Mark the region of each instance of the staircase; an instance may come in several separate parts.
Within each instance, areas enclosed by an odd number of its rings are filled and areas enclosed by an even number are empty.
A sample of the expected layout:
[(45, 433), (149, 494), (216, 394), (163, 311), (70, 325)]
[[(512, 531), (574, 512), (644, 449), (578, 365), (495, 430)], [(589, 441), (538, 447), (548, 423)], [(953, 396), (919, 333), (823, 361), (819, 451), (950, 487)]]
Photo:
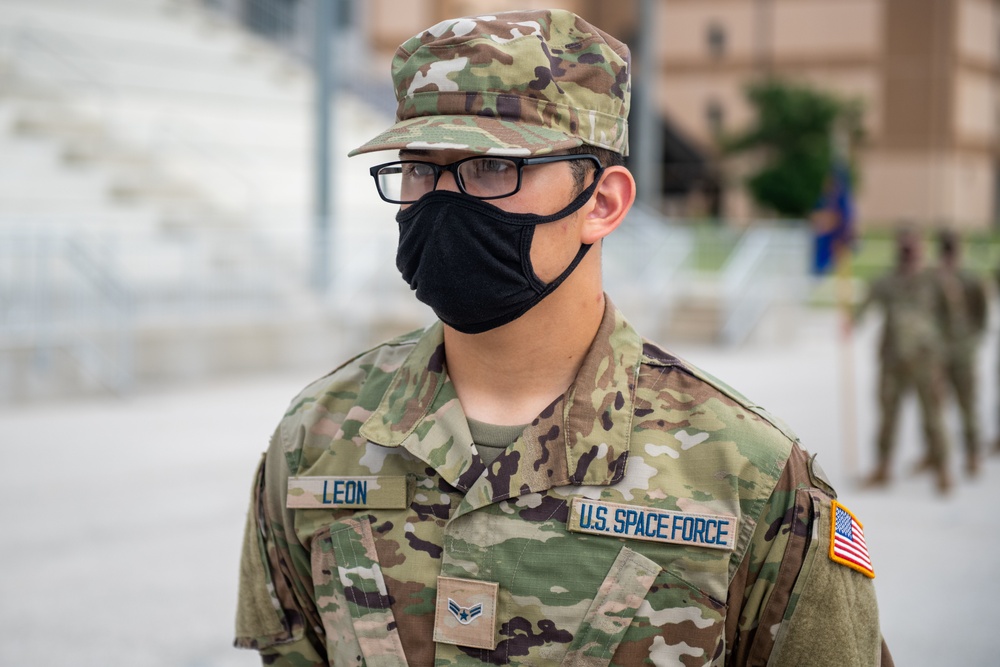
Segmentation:
[[(125, 394), (138, 386), (276, 368), (302, 367), (317, 375), (356, 351), (431, 320), (431, 313), (415, 300), (395, 270), (396, 211), (376, 198), (367, 167), (386, 158), (378, 153), (346, 159), (347, 151), (383, 130), (391, 120), (357, 83), (367, 79), (364, 53), (352, 61), (337, 53), (334, 62), (353, 75), (334, 103), (332, 277), (326, 293), (308, 289), (314, 239), (311, 209), (313, 84), (310, 71), (300, 59), (243, 30), (194, 0), (0, 0), (0, 402), (98, 391)], [(645, 336), (666, 343), (679, 338), (731, 343), (744, 341), (803, 275), (794, 262), (796, 234), (755, 229), (727, 241), (725, 266), (706, 271), (699, 265), (705, 243), (683, 224), (667, 224), (655, 214), (637, 209), (604, 245), (607, 286), (615, 301)]]
[[(394, 270), (395, 227), (392, 210), (371, 197), (367, 168), (378, 156), (346, 160), (347, 149), (385, 128), (390, 119), (347, 94), (337, 96), (333, 171), (336, 175), (332, 290), (320, 295), (306, 288), (312, 242), (312, 77), (305, 64), (212, 13), (193, 0), (0, 0), (0, 259), (10, 270), (0, 269), (0, 401), (77, 392), (82, 389), (122, 392), (137, 384), (294, 364), (329, 366), (340, 357), (339, 347), (368, 344), (368, 336), (412, 328), (428, 318), (422, 308), (392, 306), (413, 301)], [(354, 317), (359, 296), (371, 294), (374, 285), (383, 308), (370, 309), (365, 318)]]
[(791, 330), (790, 318), (805, 299), (807, 286), (808, 231), (804, 223), (761, 221), (743, 230), (726, 227), (708, 228), (680, 220), (665, 220), (637, 206), (617, 231), (605, 240), (604, 259), (606, 288), (616, 304), (645, 337), (668, 346), (676, 341), (729, 345), (743, 344), (758, 331)]

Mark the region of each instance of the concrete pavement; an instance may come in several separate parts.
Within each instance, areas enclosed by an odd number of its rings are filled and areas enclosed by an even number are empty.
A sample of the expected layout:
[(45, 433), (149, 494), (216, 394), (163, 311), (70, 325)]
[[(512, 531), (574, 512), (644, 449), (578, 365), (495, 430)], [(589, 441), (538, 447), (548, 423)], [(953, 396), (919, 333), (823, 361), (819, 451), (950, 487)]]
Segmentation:
[[(287, 402), (302, 386), (328, 369), (316, 368), (315, 373), (258, 377), (140, 393), (128, 399), (99, 399), (5, 407), (0, 412), (0, 563), (0, 664), (155, 667), (235, 667), (259, 664), (255, 654), (230, 649), (241, 532), (252, 470)], [(931, 479), (910, 477), (906, 471), (920, 456), (920, 436), (913, 402), (904, 411), (895, 486), (878, 492), (855, 489), (856, 473), (870, 469), (874, 426), (874, 317), (857, 333), (849, 350), (840, 341), (835, 313), (807, 313), (767, 339), (731, 349), (692, 345), (674, 347), (675, 352), (727, 381), (790, 424), (809, 450), (817, 453), (845, 503), (864, 524), (876, 572), (884, 631), (899, 666), (996, 664), (990, 633), (997, 617), (991, 603), (1000, 597), (996, 555), (1000, 549), (1000, 518), (991, 509), (1000, 502), (1000, 458), (989, 458), (980, 478), (970, 483), (961, 477), (960, 460), (953, 460), (959, 485), (947, 499), (935, 496)], [(996, 326), (992, 327), (981, 363), (983, 431), (990, 442), (996, 435)], [(854, 428), (845, 427), (844, 404), (854, 404)], [(858, 433), (851, 455), (845, 430)], [(949, 419), (952, 435), (958, 435), (957, 421)]]

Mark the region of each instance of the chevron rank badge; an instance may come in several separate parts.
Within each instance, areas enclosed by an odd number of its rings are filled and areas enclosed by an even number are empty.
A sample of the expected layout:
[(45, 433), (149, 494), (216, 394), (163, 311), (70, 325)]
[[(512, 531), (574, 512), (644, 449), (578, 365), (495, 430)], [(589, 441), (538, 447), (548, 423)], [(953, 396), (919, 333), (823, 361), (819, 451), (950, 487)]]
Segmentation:
[(493, 582), (439, 576), (437, 582), (437, 598), (433, 639), (437, 642), (453, 644), (460, 646), (492, 650), (496, 649), (496, 610), (499, 585)]

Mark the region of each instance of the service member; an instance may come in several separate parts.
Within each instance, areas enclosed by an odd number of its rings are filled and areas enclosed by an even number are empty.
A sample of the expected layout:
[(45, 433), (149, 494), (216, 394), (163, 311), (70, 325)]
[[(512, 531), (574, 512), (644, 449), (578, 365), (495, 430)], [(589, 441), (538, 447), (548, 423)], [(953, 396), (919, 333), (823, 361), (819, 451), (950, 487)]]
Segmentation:
[(980, 466), (980, 442), (977, 403), (978, 399), (976, 368), (980, 341), (987, 324), (988, 300), (984, 280), (961, 266), (961, 239), (953, 230), (945, 229), (938, 233), (938, 264), (935, 273), (948, 306), (946, 319), (941, 325), (944, 336), (944, 365), (946, 382), (950, 386), (958, 405), (962, 421), (966, 472), (971, 477), (977, 476)]
[(952, 485), (948, 461), (949, 447), (943, 421), (944, 373), (945, 350), (942, 323), (949, 319), (948, 305), (936, 276), (923, 267), (923, 240), (912, 227), (902, 226), (896, 234), (896, 265), (870, 285), (867, 297), (854, 309), (853, 320), (857, 323), (871, 305), (877, 305), (884, 314), (879, 351), (880, 364), (878, 384), (880, 416), (877, 438), (877, 466), (865, 482), (869, 486), (885, 486), (891, 481), (899, 413), (903, 398), (911, 389), (915, 389), (920, 405), (926, 454), (917, 469), (934, 471), (938, 492), (947, 493)]
[(879, 630), (871, 562), (861, 521), (839, 502), (813, 461), (779, 422), (735, 391), (638, 335), (601, 290), (600, 240), (621, 224), (635, 197), (634, 180), (624, 165), (630, 83), (627, 46), (569, 12), (542, 9), (444, 21), (409, 40), (398, 49), (391, 68), (399, 105), (396, 124), (353, 152), (397, 151), (372, 171), (380, 197), (399, 207), (398, 268), (419, 299), (431, 306), (441, 321), (359, 355), (300, 393), (277, 428), (256, 479), (243, 552), (236, 644), (260, 650), (266, 665), (866, 665), (891, 664)]

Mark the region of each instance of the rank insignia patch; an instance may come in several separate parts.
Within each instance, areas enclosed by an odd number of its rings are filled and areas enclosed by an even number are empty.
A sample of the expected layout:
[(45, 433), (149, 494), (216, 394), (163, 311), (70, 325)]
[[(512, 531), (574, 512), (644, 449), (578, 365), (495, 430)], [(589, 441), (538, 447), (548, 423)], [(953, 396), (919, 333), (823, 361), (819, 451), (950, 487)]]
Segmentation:
[(835, 500), (832, 503), (830, 557), (833, 561), (851, 568), (871, 578), (875, 577), (862, 526), (853, 513)]
[(437, 580), (437, 595), (433, 637), (434, 641), (466, 647), (494, 650), (497, 645), (496, 637), (498, 584), (494, 582), (439, 576)]

